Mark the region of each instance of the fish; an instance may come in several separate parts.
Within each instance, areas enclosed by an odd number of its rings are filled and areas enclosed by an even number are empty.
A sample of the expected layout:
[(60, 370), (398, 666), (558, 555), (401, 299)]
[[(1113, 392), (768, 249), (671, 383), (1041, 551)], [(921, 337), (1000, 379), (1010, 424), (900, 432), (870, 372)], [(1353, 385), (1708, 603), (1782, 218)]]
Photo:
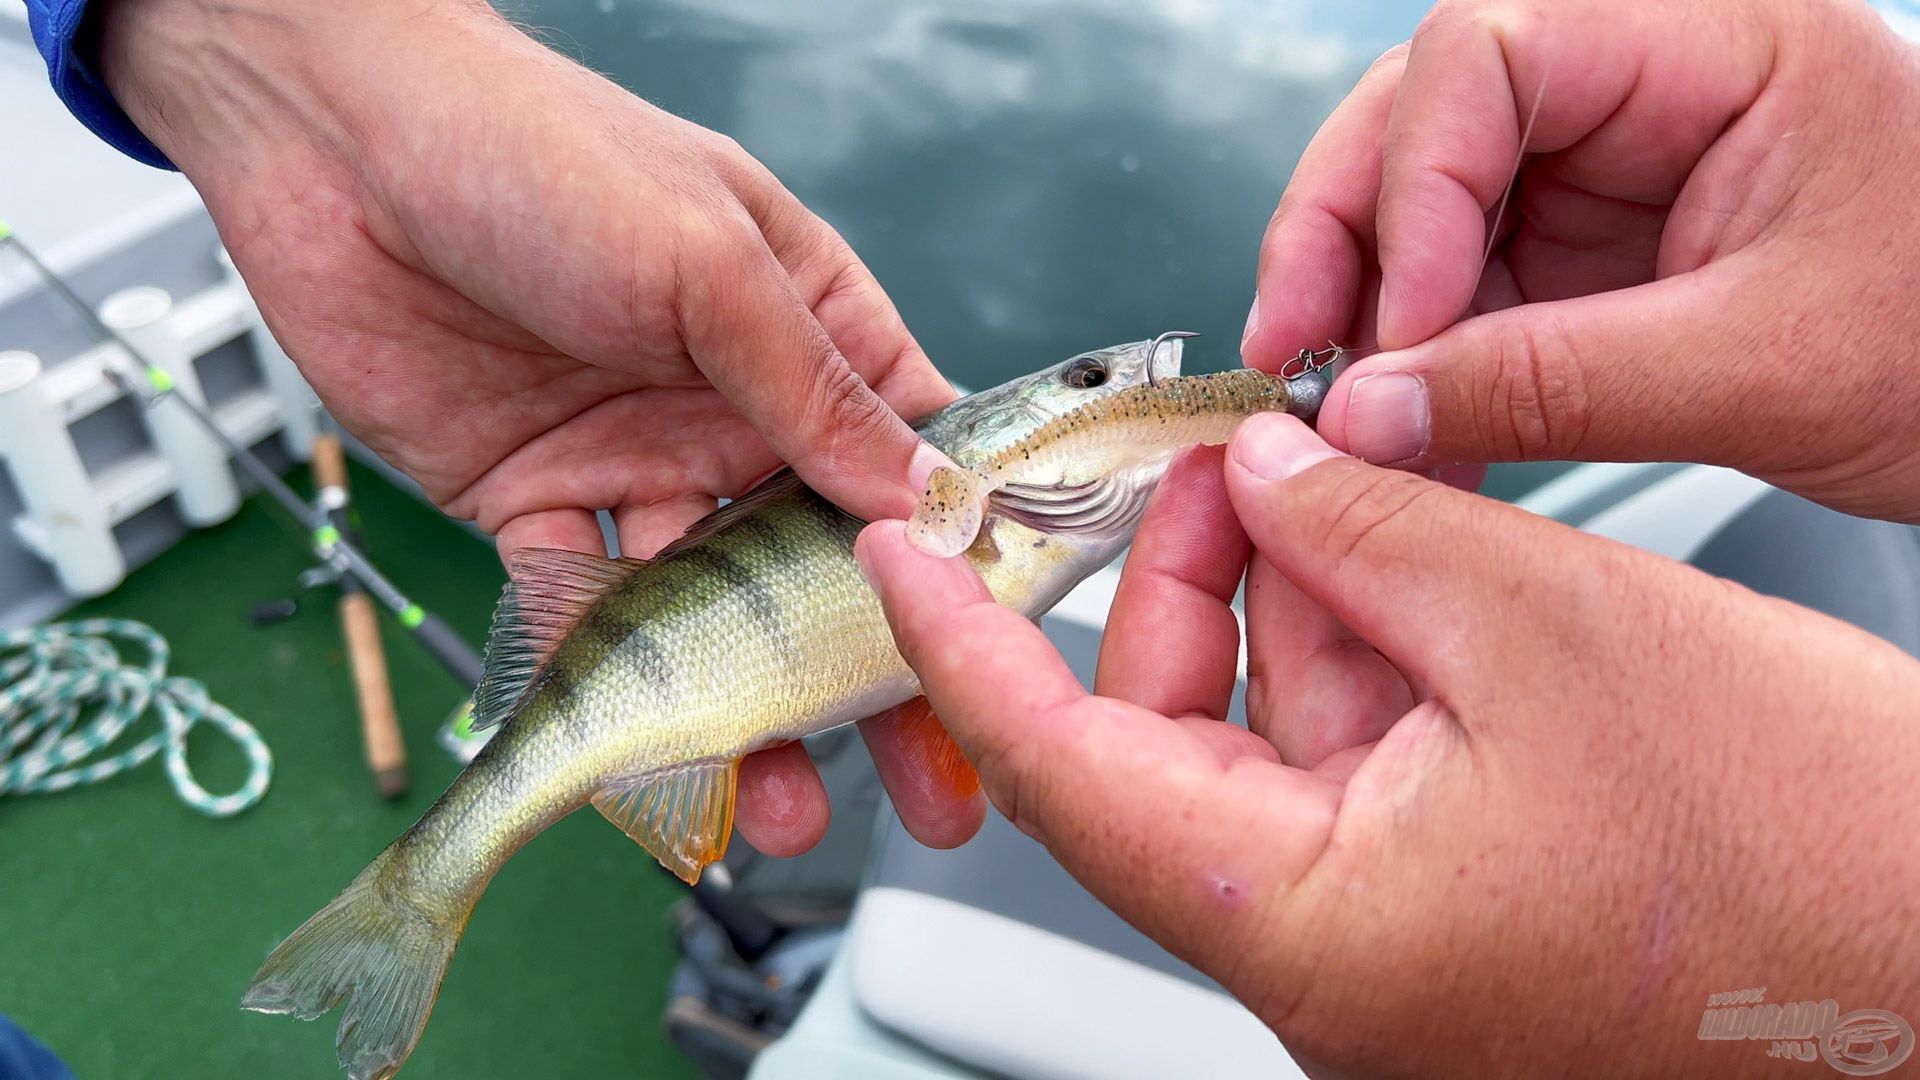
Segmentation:
[(1003, 511), (1032, 519), (1060, 521), (1068, 501), (1074, 501), (1077, 528), (1111, 514), (1119, 520), (1138, 518), (1132, 501), (1152, 485), (1114, 482), (1114, 476), (1140, 468), (1157, 478), (1173, 454), (1192, 446), (1224, 443), (1241, 419), (1256, 412), (1289, 408), (1293, 388), (1283, 379), (1256, 370), (1244, 369), (1133, 386), (1089, 403), (1043, 424), (1032, 434), (993, 453), (971, 469), (937, 467), (907, 524), (907, 537), (919, 550), (942, 557), (958, 556), (974, 543), (984, 522), (988, 500), (999, 494)]
[[(589, 804), (689, 884), (727, 850), (740, 759), (749, 753), (861, 719), (918, 698), (917, 679), (896, 650), (882, 608), (852, 556), (861, 523), (783, 471), (711, 515), (649, 560), (613, 559), (545, 548), (516, 552), (488, 640), (472, 723), (499, 730), (435, 804), (330, 902), (271, 951), (244, 993), (242, 1008), (312, 1020), (340, 1006), (337, 1058), (352, 1080), (382, 1080), (398, 1071), (417, 1043), (464, 927), (491, 877), (521, 846), (565, 816)], [(1161, 477), (1183, 444), (1223, 440), (1237, 413), (1287, 406), (1285, 380), (1250, 371), (1273, 385), (1264, 393), (1212, 376), (1180, 377), (1181, 343), (1136, 342), (1090, 352), (953, 403), (916, 426), (960, 471), (1001, 481), (980, 511), (963, 553), (998, 601), (1036, 619), (1125, 547)], [(1037, 450), (1052, 464), (1045, 476), (1008, 464)], [(1124, 438), (1101, 437), (1103, 426), (1126, 430)]]

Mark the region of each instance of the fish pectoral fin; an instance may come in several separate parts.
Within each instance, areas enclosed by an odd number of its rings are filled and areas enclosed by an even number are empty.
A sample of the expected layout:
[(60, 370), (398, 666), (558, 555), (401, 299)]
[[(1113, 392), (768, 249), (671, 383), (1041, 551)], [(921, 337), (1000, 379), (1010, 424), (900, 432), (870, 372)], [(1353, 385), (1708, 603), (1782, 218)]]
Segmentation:
[(1144, 511), (1156, 485), (1144, 475), (1157, 470), (1158, 462), (1147, 462), (1080, 484), (1045, 485), (1007, 484), (992, 494), (994, 512), (1045, 533), (1089, 536), (1106, 534), (1132, 526)]
[(590, 799), (599, 812), (689, 885), (697, 881), (704, 867), (723, 857), (731, 835), (739, 759), (698, 765), (603, 788)]
[(959, 555), (972, 545), (982, 527), (987, 494), (985, 481), (973, 472), (942, 466), (930, 473), (926, 488), (908, 521), (906, 532), (910, 543), (919, 550), (943, 558)]
[(509, 581), (497, 606), (485, 649), (482, 679), (475, 693), (471, 727), (478, 731), (501, 724), (517, 710), (534, 678), (544, 667), (560, 643), (601, 595), (627, 581), (645, 562), (631, 559), (612, 559), (560, 549), (530, 548), (517, 551), (508, 558)]

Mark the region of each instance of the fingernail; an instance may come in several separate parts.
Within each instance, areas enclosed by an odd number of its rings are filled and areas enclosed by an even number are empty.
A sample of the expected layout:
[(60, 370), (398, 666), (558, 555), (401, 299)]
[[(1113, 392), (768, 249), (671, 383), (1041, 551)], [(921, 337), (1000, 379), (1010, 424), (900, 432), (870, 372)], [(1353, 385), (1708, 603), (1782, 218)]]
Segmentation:
[(1268, 480), (1284, 480), (1321, 461), (1341, 456), (1296, 418), (1272, 413), (1256, 414), (1241, 424), (1232, 441), (1232, 456), (1239, 465), (1255, 475)]
[(854, 550), (855, 560), (863, 576), (871, 588), (878, 592), (880, 584), (871, 562), (871, 549), (876, 540), (870, 536), (879, 525), (870, 525), (857, 540)]
[(1430, 437), (1430, 409), (1427, 391), (1420, 377), (1401, 371), (1387, 371), (1362, 376), (1354, 381), (1349, 393), (1345, 415), (1346, 444), (1355, 455), (1366, 461), (1383, 465), (1395, 465), (1415, 459), (1427, 451)]
[(922, 441), (916, 448), (910, 461), (908, 479), (910, 485), (916, 493), (924, 492), (929, 477), (936, 468), (953, 466), (951, 460), (932, 444)]
[(1260, 298), (1256, 291), (1244, 329), (1241, 345), (1241, 351), (1244, 360), (1248, 345), (1256, 333), (1260, 322)]

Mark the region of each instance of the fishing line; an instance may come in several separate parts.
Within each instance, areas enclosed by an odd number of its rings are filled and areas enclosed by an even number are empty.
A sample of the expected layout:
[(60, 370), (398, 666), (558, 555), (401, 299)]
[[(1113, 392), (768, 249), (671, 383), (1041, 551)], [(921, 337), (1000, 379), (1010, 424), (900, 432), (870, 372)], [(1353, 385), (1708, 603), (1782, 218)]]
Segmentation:
[[(256, 804), (266, 792), (272, 773), (272, 754), (255, 728), (215, 701), (199, 680), (165, 674), (171, 651), (163, 636), (144, 624), (122, 619), (98, 618), (0, 632), (0, 795), (52, 793), (105, 780), (162, 755), (169, 780), (178, 797), (194, 810), (212, 817), (230, 817)], [(187, 739), (197, 724), (206, 724), (236, 744), (248, 759), (247, 777), (234, 792), (216, 795), (196, 781), (188, 761)], [(108, 757), (87, 761), (110, 748), (148, 713), (155, 714), (161, 729)], [(116, 642), (132, 643), (145, 658), (137, 664), (124, 660)]]
[[(1541, 111), (1557, 53), (1543, 67), (1540, 81), (1519, 141), (1519, 146), (1509, 179), (1497, 204), (1489, 226), (1487, 240), (1475, 281), (1483, 277), (1499, 238), (1499, 228), (1527, 157), (1527, 147)], [(1281, 378), (1292, 378), (1329, 368), (1349, 359), (1359, 358), (1380, 351), (1379, 344), (1348, 349), (1329, 341), (1328, 348), (1320, 350), (1303, 349), (1280, 368)]]
[(1540, 82), (1519, 142), (1515, 162), (1488, 229), (1488, 238), (1478, 276), (1483, 276), (1499, 236), (1499, 228), (1510, 198), (1516, 186), (1527, 156), (1527, 146), (1541, 110), (1553, 66), (1553, 58), (1550, 57), (1541, 74)]

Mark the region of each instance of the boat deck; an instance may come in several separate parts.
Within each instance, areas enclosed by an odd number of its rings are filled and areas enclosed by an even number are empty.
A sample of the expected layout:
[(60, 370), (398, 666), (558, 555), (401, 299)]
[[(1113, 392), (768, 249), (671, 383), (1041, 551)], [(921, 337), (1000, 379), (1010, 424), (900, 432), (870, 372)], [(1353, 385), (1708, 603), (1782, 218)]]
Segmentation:
[[(174, 646), (172, 672), (202, 679), (215, 698), (258, 727), (277, 759), (273, 784), (261, 804), (228, 821), (203, 818), (175, 799), (159, 761), (99, 784), (58, 795), (0, 799), (0, 1009), (48, 1044), (82, 1077), (333, 1077), (333, 1016), (306, 1025), (244, 1012), (236, 1004), (247, 980), (271, 947), (328, 899), (425, 809), (458, 770), (434, 734), (463, 691), (389, 622), (387, 647), (412, 770), (413, 791), (393, 804), (379, 800), (361, 754), (355, 707), (331, 590), (308, 592), (294, 618), (260, 629), (249, 624), (252, 603), (289, 595), (309, 559), (299, 531), (258, 495), (228, 524), (191, 533), (105, 598), (83, 604), (66, 616), (109, 615), (148, 622)], [(665, 912), (680, 891), (641, 850), (590, 813), (564, 821), (510, 862), (481, 902), (407, 1077), (695, 1075), (661, 1034), (659, 1019), (674, 953)], [(490, 547), (358, 466), (352, 479), (371, 554), (406, 588), (478, 643), (503, 574)], [(192, 764), (210, 790), (227, 790), (244, 775), (244, 760), (232, 745), (209, 733), (192, 741)]]

